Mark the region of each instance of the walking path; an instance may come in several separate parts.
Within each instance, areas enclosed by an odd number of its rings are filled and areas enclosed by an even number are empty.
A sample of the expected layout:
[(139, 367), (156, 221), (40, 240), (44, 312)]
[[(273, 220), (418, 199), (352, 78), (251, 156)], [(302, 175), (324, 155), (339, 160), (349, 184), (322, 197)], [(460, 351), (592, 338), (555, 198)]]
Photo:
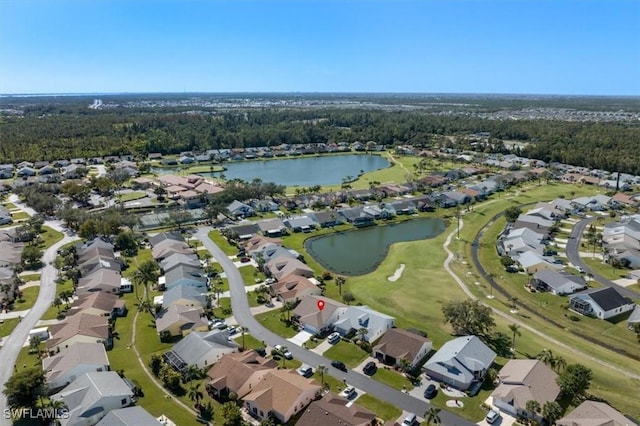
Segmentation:
[[(481, 301), (482, 304), (489, 307), (497, 315), (507, 320), (512, 322), (534, 334), (573, 353), (581, 356), (606, 367), (621, 373), (629, 377), (640, 380), (640, 375), (633, 373), (608, 362), (602, 360), (579, 350), (554, 338), (553, 338), (522, 321), (496, 308)], [(469, 289), (466, 285), (455, 273), (450, 266), (455, 257), (449, 246), (453, 238), (457, 235), (458, 229), (454, 229), (448, 236), (442, 247), (448, 255), (443, 265), (445, 269), (461, 288), (466, 295), (473, 300), (479, 300)], [(460, 219), (460, 230), (464, 227), (464, 222)]]

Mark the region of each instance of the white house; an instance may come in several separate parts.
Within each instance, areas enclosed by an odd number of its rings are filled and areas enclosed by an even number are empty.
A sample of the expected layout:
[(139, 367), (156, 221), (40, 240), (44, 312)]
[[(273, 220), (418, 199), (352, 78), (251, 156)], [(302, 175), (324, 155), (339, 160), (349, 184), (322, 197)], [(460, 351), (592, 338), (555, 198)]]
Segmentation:
[(635, 309), (635, 303), (630, 299), (621, 295), (614, 289), (610, 287), (605, 287), (586, 291), (573, 295), (570, 299), (570, 309), (581, 314), (596, 317), (602, 319), (607, 319)]
[(60, 392), (51, 396), (51, 399), (63, 402), (69, 410), (69, 416), (58, 420), (62, 426), (80, 425), (93, 426), (112, 410), (127, 407), (133, 403), (133, 391), (116, 372), (109, 371), (107, 372), (93, 372), (83, 374)]
[(63, 387), (69, 384), (85, 373), (93, 372), (110, 371), (110, 366), (104, 345), (99, 343), (94, 343), (78, 342), (65, 349), (53, 356), (42, 359), (42, 366), (50, 391), (54, 392)]
[(362, 337), (369, 342), (373, 342), (383, 335), (387, 331), (395, 326), (395, 318), (376, 311), (366, 306), (348, 306), (340, 319), (333, 323), (335, 328), (340, 334), (345, 335), (352, 329), (357, 331), (362, 328), (367, 329), (367, 333)]
[(238, 351), (238, 345), (234, 342), (229, 340), (229, 333), (225, 330), (215, 330), (208, 332), (193, 332), (189, 334), (173, 346), (173, 348), (164, 356), (169, 362), (173, 363), (175, 368), (181, 371), (189, 365), (194, 365), (200, 368), (205, 368), (210, 366), (217, 362), (226, 354), (234, 353)]

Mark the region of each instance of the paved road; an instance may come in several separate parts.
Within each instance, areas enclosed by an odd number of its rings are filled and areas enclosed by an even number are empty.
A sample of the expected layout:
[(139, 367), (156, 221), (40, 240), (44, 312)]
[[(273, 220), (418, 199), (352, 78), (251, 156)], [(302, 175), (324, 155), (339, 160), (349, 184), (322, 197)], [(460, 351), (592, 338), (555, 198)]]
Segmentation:
[(593, 217), (589, 217), (581, 220), (574, 225), (567, 242), (566, 253), (569, 260), (573, 265), (581, 267), (586, 273), (590, 273), (597, 281), (606, 286), (615, 288), (618, 292), (624, 296), (632, 298), (640, 298), (640, 293), (619, 285), (594, 271), (580, 258), (579, 252), (581, 239), (585, 228), (593, 222), (597, 218)]
[[(251, 315), (243, 281), (237, 268), (233, 263), (208, 236), (212, 228), (200, 228), (195, 235), (204, 245), (220, 264), (228, 277), (231, 297), (231, 303), (234, 316), (240, 325), (248, 328), (251, 335), (271, 346), (279, 344), (287, 347), (296, 359), (314, 367), (324, 365), (328, 367), (328, 373), (339, 380), (346, 379), (346, 382), (378, 398), (404, 410), (415, 413), (421, 417), (429, 409), (430, 403), (399, 391), (378, 382), (364, 375), (350, 370), (346, 373), (331, 367), (329, 359), (295, 345), (265, 328)], [(440, 415), (443, 425), (474, 425), (475, 424), (452, 413), (442, 410)]]
[[(56, 285), (55, 280), (57, 276), (57, 270), (52, 264), (55, 259), (57, 249), (64, 245), (77, 239), (76, 237), (66, 235), (63, 239), (45, 251), (43, 258), (44, 267), (41, 274), (41, 284), (36, 302), (29, 312), (18, 324), (9, 337), (4, 340), (4, 344), (0, 351), (0, 396), (0, 413), (3, 413), (6, 408), (6, 398), (2, 392), (5, 388), (5, 383), (9, 379), (13, 372), (11, 366), (15, 365), (16, 360), (21, 349), (28, 337), (29, 331), (34, 328), (36, 324), (47, 310), (55, 298), (56, 292)], [(55, 228), (60, 229), (59, 222), (45, 222), (45, 225)], [(11, 422), (5, 419), (0, 414), (0, 425), (11, 425)]]

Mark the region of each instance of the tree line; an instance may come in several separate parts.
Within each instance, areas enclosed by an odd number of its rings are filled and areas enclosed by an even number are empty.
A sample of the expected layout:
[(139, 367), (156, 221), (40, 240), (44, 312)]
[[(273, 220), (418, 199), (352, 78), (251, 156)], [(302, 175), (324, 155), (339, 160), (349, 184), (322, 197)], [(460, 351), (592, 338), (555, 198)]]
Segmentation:
[(640, 125), (633, 123), (604, 123), (543, 120), (492, 120), (471, 116), (435, 114), (423, 110), (407, 111), (326, 108), (310, 109), (273, 109), (238, 111), (201, 111), (192, 114), (168, 109), (162, 113), (133, 108), (127, 111), (109, 110), (81, 114), (60, 112), (55, 114), (27, 113), (21, 117), (6, 116), (0, 122), (0, 163), (10, 162), (67, 159), (81, 157), (133, 154), (144, 157), (152, 151), (167, 154), (212, 149), (336, 142), (373, 141), (388, 147), (403, 143), (431, 149), (453, 144), (442, 136), (489, 132), (492, 138), (530, 142), (521, 152), (528, 157), (577, 165), (640, 174)]

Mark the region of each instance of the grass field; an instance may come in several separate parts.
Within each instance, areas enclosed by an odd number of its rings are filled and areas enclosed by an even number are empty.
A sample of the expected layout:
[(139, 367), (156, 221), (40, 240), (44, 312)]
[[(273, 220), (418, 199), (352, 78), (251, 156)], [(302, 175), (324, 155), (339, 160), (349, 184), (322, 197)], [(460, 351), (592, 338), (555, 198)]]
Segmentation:
[(290, 338), (297, 334), (297, 329), (292, 326), (287, 326), (287, 324), (281, 320), (282, 314), (277, 310), (275, 310), (256, 315), (255, 317), (263, 326), (277, 334), (285, 338)]
[(126, 202), (140, 199), (148, 197), (146, 193), (141, 191), (131, 191), (133, 192), (122, 193), (124, 194), (119, 194), (117, 197), (120, 202)]
[(59, 241), (63, 239), (64, 235), (62, 233), (55, 230), (47, 226), (42, 226), (42, 232), (40, 235), (42, 239), (40, 246), (43, 250), (45, 250), (53, 245)]
[(11, 214), (13, 220), (16, 221), (24, 220), (29, 218), (29, 216), (27, 213), (20, 211), (16, 212)]
[(250, 286), (255, 285), (260, 282), (264, 281), (265, 277), (263, 273), (259, 272), (255, 267), (250, 264), (246, 264), (238, 268), (242, 277), (245, 286)]
[(224, 236), (222, 236), (218, 230), (214, 230), (209, 233), (209, 237), (223, 252), (229, 256), (237, 254), (238, 250), (237, 248), (229, 243)]
[(342, 361), (348, 368), (353, 368), (357, 366), (367, 358), (369, 354), (356, 345), (355, 344), (343, 341), (340, 341), (323, 353), (323, 356), (332, 360)]
[[(356, 400), (356, 404), (368, 409), (373, 412), (386, 421), (395, 420), (401, 416), (402, 410), (392, 405), (382, 401), (366, 393)], [(416, 413), (421, 415), (422, 413)]]
[(19, 322), (20, 320), (17, 318), (11, 318), (7, 319), (1, 320), (0, 325), (0, 337), (2, 337), (9, 336), (15, 328)]
[(378, 368), (377, 372), (372, 376), (372, 378), (398, 390), (410, 390), (414, 387), (409, 380), (403, 375), (399, 372), (395, 371), (391, 369), (382, 368)]
[(24, 275), (20, 275), (20, 279), (24, 281), (25, 283), (33, 281), (40, 281), (40, 278), (41, 274), (22, 274)]
[(37, 298), (39, 291), (39, 286), (30, 287), (26, 288), (22, 291), (22, 298), (23, 302), (21, 302), (17, 299), (14, 303), (14, 310), (17, 311), (26, 310), (32, 308)]

